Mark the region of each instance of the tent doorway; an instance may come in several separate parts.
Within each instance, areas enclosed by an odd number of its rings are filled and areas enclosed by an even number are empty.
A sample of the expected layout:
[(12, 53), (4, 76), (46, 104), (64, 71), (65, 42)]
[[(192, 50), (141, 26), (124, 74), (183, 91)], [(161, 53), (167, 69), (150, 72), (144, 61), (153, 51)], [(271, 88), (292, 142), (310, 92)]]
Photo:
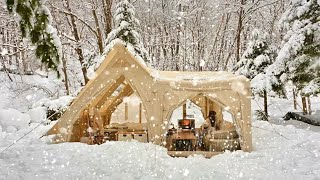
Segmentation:
[[(171, 114), (169, 126), (166, 135), (166, 147), (168, 150), (170, 155), (175, 156), (188, 156), (188, 154), (202, 154), (208, 157), (210, 157), (216, 154), (224, 152), (226, 150), (234, 151), (240, 149), (239, 135), (236, 130), (232, 113), (229, 112), (223, 107), (211, 99), (204, 96), (198, 96), (187, 100), (179, 107), (173, 110), (172, 114)], [(210, 116), (211, 112), (214, 112), (214, 117)]]
[(201, 108), (199, 106), (192, 102), (188, 99), (184, 104), (177, 108), (173, 111), (170, 120), (170, 124), (172, 124), (176, 129), (178, 126), (178, 121), (176, 120), (183, 119), (195, 119), (198, 121), (195, 121), (195, 127), (198, 128), (205, 122), (205, 118), (202, 113)]
[(109, 88), (105, 88), (101, 95), (99, 96), (82, 111), (78, 120), (74, 125), (73, 130), (73, 138), (80, 138), (80, 142), (85, 142), (89, 144), (100, 144), (108, 140), (111, 141), (129, 141), (133, 139), (142, 142), (148, 142), (148, 140), (145, 111), (140, 97), (136, 94), (128, 81), (121, 75)]

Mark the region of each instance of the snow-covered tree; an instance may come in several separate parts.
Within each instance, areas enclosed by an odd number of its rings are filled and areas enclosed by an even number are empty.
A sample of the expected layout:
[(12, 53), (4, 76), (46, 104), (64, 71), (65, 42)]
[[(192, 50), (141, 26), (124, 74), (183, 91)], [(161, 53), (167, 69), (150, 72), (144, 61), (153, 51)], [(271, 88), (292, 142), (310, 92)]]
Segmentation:
[(46, 65), (53, 70), (57, 70), (58, 65), (60, 61), (60, 49), (61, 45), (60, 40), (57, 35), (55, 28), (51, 27), (52, 19), (49, 9), (44, 5), (45, 1), (41, 0), (34, 0), (30, 1), (24, 0), (6, 0), (7, 6), (8, 11), (13, 14), (19, 16), (18, 20), (19, 20), (20, 29), (23, 37), (29, 37), (32, 43), (36, 45), (36, 54), (37, 58), (41, 59), (41, 62)]
[(272, 87), (270, 83), (270, 77), (266, 75), (266, 69), (274, 60), (275, 56), (275, 52), (270, 46), (267, 40), (267, 34), (262, 32), (256, 29), (252, 32), (252, 36), (247, 48), (243, 55), (241, 59), (236, 65), (234, 70), (235, 70), (237, 74), (240, 74), (245, 76), (251, 80), (251, 85), (254, 93), (261, 94), (263, 93), (264, 100), (265, 104), (264, 105), (264, 109), (265, 115), (268, 115), (267, 104), (267, 92), (272, 90)]
[(251, 41), (249, 42), (248, 46), (241, 59), (237, 64), (235, 68), (238, 74), (239, 74), (243, 75), (250, 79), (252, 79), (256, 76), (261, 73), (264, 73), (267, 66), (271, 64), (272, 59), (271, 54), (268, 43), (266, 39), (266, 34), (261, 32), (257, 29), (255, 29), (252, 33)]
[(320, 19), (320, 0), (291, 0), (290, 8), (284, 13), (280, 21), (281, 28), (288, 30), (283, 39), (284, 43), (274, 64), (270, 68), (270, 74), (277, 75), (283, 84), (290, 79), (299, 90), (302, 90), (302, 94), (316, 94), (320, 92)]
[(119, 40), (123, 42), (123, 44), (127, 46), (129, 50), (133, 50), (135, 54), (136, 54), (141, 57), (144, 61), (144, 62), (149, 63), (149, 59), (147, 54), (148, 54), (143, 45), (140, 34), (139, 33), (139, 28), (140, 24), (139, 22), (135, 17), (135, 9), (131, 3), (127, 0), (121, 0), (116, 6), (116, 11), (114, 16), (115, 20), (115, 28), (109, 33), (106, 41), (107, 45), (107, 51), (112, 46), (116, 40)]

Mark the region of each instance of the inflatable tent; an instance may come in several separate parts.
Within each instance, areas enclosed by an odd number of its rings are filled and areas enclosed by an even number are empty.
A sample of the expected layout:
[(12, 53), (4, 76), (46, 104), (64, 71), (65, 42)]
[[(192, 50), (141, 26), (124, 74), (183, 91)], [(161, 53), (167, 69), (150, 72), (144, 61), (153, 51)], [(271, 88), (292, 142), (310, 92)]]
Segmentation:
[[(122, 44), (118, 43), (111, 50), (100, 65), (96, 72), (95, 77), (90, 80), (70, 106), (54, 126), (46, 135), (57, 134), (56, 142), (78, 142), (86, 133), (89, 127), (96, 130), (103, 131), (106, 126), (110, 125), (110, 120), (113, 113), (119, 104), (123, 103), (123, 99), (134, 94), (140, 98), (141, 105), (139, 106), (143, 111), (146, 121), (144, 128), (147, 132), (147, 141), (157, 144), (160, 144), (165, 141), (170, 119), (173, 112), (176, 108), (185, 104), (188, 99), (200, 107), (204, 117), (206, 117), (211, 109), (217, 111), (217, 121), (222, 121), (222, 111), (227, 109), (233, 116), (233, 121), (235, 128), (239, 135), (239, 140), (241, 149), (248, 152), (252, 150), (251, 118), (250, 81), (243, 76), (239, 76), (228, 72), (191, 72), (159, 71), (148, 67), (131, 53)], [(88, 120), (89, 115), (95, 122)], [(142, 117), (141, 110), (138, 117)]]

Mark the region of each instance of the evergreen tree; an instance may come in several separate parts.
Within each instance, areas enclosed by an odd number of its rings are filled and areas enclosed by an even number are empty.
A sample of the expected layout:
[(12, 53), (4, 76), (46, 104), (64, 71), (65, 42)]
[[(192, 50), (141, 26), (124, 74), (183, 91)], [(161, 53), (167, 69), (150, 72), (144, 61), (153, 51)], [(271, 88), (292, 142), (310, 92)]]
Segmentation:
[(263, 116), (268, 116), (267, 103), (267, 92), (272, 90), (272, 87), (269, 82), (271, 81), (270, 76), (266, 76), (266, 69), (274, 60), (276, 52), (271, 48), (266, 39), (267, 35), (263, 33), (256, 29), (252, 33), (251, 39), (246, 50), (243, 55), (240, 61), (236, 65), (234, 69), (237, 73), (245, 76), (251, 80), (251, 85), (254, 93), (263, 94), (264, 100), (264, 111), (265, 115)]
[(320, 20), (320, 0), (291, 0), (290, 8), (284, 13), (280, 21), (280, 25), (288, 31), (284, 37), (284, 43), (274, 64), (270, 68), (270, 73), (278, 77), (282, 83), (284, 83), (291, 79), (298, 90), (302, 90), (302, 94), (315, 94), (320, 93)]
[(258, 30), (259, 29), (254, 29), (256, 30), (253, 30), (250, 42), (249, 41), (248, 46), (241, 59), (236, 65), (235, 69), (237, 73), (245, 76), (250, 79), (252, 79), (259, 74), (265, 72), (266, 67), (270, 65), (271, 63), (271, 56), (272, 54), (269, 48), (269, 46), (266, 39), (266, 35)]
[[(149, 57), (147, 54), (147, 52), (143, 46), (143, 45), (139, 32), (138, 33), (140, 24), (138, 20), (135, 18), (135, 14), (134, 10), (135, 10), (132, 4), (130, 4), (128, 0), (121, 0), (116, 6), (116, 11), (114, 16), (115, 18), (115, 28), (109, 33), (107, 38), (106, 43), (112, 46), (113, 46), (113, 42), (116, 40), (121, 40), (125, 46), (127, 46), (130, 51), (131, 48), (134, 52), (136, 54), (142, 58), (144, 62), (149, 63)], [(108, 50), (108, 45), (107, 48)]]
[(60, 40), (57, 35), (56, 30), (51, 26), (52, 18), (50, 12), (46, 6), (44, 5), (45, 1), (41, 0), (29, 0), (31, 1), (23, 0), (6, 0), (7, 7), (8, 11), (12, 14), (16, 14), (20, 17), (18, 18), (21, 32), (23, 37), (29, 37), (31, 41), (36, 47), (36, 57), (40, 59), (43, 64), (47, 65), (47, 67), (57, 71), (58, 66), (59, 62), (59, 53), (61, 45)]

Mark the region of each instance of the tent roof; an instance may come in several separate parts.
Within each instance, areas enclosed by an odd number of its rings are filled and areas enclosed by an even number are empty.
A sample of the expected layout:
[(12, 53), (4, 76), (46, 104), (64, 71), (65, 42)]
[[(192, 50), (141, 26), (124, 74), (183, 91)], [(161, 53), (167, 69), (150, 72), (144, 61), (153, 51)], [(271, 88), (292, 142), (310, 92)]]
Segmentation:
[(168, 83), (183, 83), (185, 87), (186, 86), (191, 87), (195, 87), (199, 88), (206, 84), (208, 85), (212, 85), (216, 88), (218, 83), (224, 83), (220, 85), (221, 88), (221, 85), (225, 87), (230, 86), (232, 89), (232, 87), (234, 83), (238, 83), (240, 82), (246, 84), (250, 84), (249, 80), (244, 76), (235, 75), (235, 74), (229, 72), (223, 71), (214, 72), (210, 71), (195, 72), (187, 71), (162, 71), (152, 70), (150, 74), (156, 81), (162, 81)]
[[(234, 73), (225, 71), (162, 71), (154, 69), (150, 67), (143, 63), (140, 57), (136, 55), (136, 53), (131, 49), (126, 48), (124, 44), (119, 41), (115, 41), (112, 51), (116, 53), (121, 53), (125, 52), (125, 54), (129, 54), (137, 65), (150, 75), (153, 79), (157, 81), (170, 82), (181, 82), (189, 84), (191, 86), (193, 86), (208, 82), (210, 83), (219, 82), (242, 82), (250, 85), (249, 79), (242, 75), (235, 75)], [(106, 56), (104, 56), (104, 61), (100, 63), (105, 64), (111, 63), (112, 59), (110, 59), (109, 54)], [(97, 74), (100, 68), (104, 69), (100, 66), (96, 72)], [(113, 59), (116, 60), (118, 59)]]
[(214, 72), (208, 71), (197, 72), (185, 71), (157, 71), (159, 72), (154, 72), (152, 75), (154, 78), (159, 80), (176, 81), (182, 80), (185, 81), (192, 81), (196, 80), (207, 81), (213, 82), (211, 81), (217, 81), (226, 80), (243, 78), (242, 76), (238, 76), (232, 73), (223, 71)]

